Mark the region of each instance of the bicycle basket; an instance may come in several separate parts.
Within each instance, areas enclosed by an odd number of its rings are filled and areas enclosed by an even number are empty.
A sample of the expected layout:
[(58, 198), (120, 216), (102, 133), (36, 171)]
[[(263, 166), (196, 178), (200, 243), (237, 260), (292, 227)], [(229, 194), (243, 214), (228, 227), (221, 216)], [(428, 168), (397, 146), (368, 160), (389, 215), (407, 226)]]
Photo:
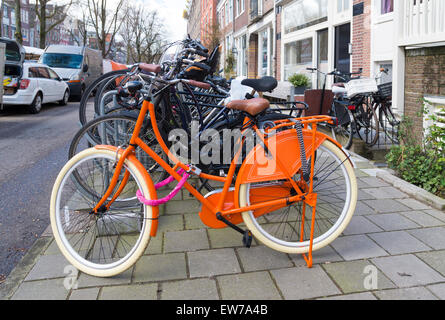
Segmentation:
[(366, 78), (360, 78), (362, 79), (358, 79), (352, 80), (345, 84), (345, 87), (347, 91), (347, 98), (351, 98), (359, 94), (361, 94), (377, 92), (378, 90), (376, 82), (374, 79)]
[(384, 84), (378, 85), (378, 90), (379, 96), (381, 96), (383, 98), (391, 98), (392, 96), (392, 82), (389, 82)]

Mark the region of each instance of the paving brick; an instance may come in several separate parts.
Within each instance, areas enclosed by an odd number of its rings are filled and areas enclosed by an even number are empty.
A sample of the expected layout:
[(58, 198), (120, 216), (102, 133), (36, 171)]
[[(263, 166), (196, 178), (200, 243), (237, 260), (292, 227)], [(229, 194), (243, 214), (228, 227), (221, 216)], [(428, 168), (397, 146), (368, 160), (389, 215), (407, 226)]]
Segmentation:
[[(359, 261), (339, 262), (323, 265), (323, 268), (341, 289), (345, 293), (361, 292), (368, 291), (374, 288), (367, 288), (369, 272), (368, 267), (374, 267), (368, 260), (361, 260)], [(377, 287), (373, 289), (379, 289), (394, 288), (394, 285), (382, 272), (378, 271), (375, 286)]]
[(292, 267), (293, 265), (287, 254), (282, 253), (264, 246), (256, 246), (258, 247), (245, 248), (241, 248), (237, 249), (243, 268), (245, 272), (272, 269), (276, 269), (281, 268)]
[(382, 229), (374, 224), (364, 217), (360, 216), (353, 216), (349, 224), (343, 233), (345, 235), (352, 235), (370, 233), (383, 231)]
[(167, 215), (174, 214), (179, 214), (196, 213), (200, 211), (200, 204), (198, 201), (194, 200), (184, 200), (182, 201), (171, 201), (167, 203), (165, 208), (165, 212)]
[(436, 250), (445, 249), (445, 228), (443, 227), (437, 227), (435, 228), (429, 228), (413, 230), (409, 231), (409, 233)]
[(388, 213), (404, 211), (409, 211), (410, 208), (395, 200), (391, 199), (380, 199), (376, 200), (365, 200), (364, 202), (369, 206), (375, 210), (380, 213)]
[(230, 228), (226, 228), (224, 229), (209, 229), (208, 232), (211, 248), (237, 247), (243, 247), (242, 236), (241, 234)]
[(359, 179), (358, 180), (366, 184), (367, 186), (372, 187), (389, 187), (390, 185), (386, 182), (378, 178), (374, 177), (363, 177)]
[(208, 277), (218, 275), (238, 273), (242, 271), (241, 270), (234, 249), (214, 249), (216, 250), (211, 250), (192, 252), (188, 253), (188, 258), (190, 273), (190, 278), (201, 277)]
[(166, 232), (165, 234), (164, 253), (177, 252), (183, 252), (201, 250), (205, 249), (209, 249), (209, 245), (206, 230), (204, 229), (197, 230), (190, 230), (180, 231)]
[(334, 241), (331, 245), (345, 260), (353, 260), (364, 259), (374, 257), (385, 256), (389, 254), (386, 252), (368, 237), (364, 235), (355, 235), (353, 236), (348, 236), (340, 237)]
[[(339, 255), (335, 251), (331, 246), (327, 246), (325, 247), (313, 252), (313, 264), (322, 264), (334, 262), (339, 261), (343, 261), (343, 258)], [(292, 260), (295, 264), (297, 266), (306, 266), (307, 264), (302, 255), (297, 254), (299, 255), (291, 255)]]
[(368, 236), (378, 243), (378, 244), (392, 255), (411, 253), (427, 251), (431, 250), (431, 248), (427, 246), (408, 233), (404, 231), (396, 231), (394, 232), (388, 232), (373, 234), (369, 234)]
[(410, 288), (396, 289), (380, 291), (375, 292), (378, 298), (382, 300), (438, 300), (430, 291), (423, 287), (413, 287), (415, 288)]
[(142, 256), (135, 266), (133, 277), (133, 282), (145, 282), (169, 280), (186, 279), (187, 277), (185, 255), (184, 253), (169, 253), (171, 254)]
[(252, 272), (254, 273), (250, 273), (222, 276), (218, 276), (217, 279), (220, 289), (221, 295), (223, 300), (281, 300), (281, 297), (268, 272)]
[(427, 264), (440, 273), (444, 276), (445, 276), (445, 250), (441, 250), (443, 251), (437, 251), (420, 253), (416, 254), (417, 256)]
[(23, 282), (12, 297), (11, 300), (65, 300), (70, 292), (64, 288), (63, 279), (53, 279), (51, 280), (46, 280), (27, 282)]
[(36, 280), (65, 277), (66, 275), (64, 272), (66, 266), (72, 265), (67, 261), (65, 257), (61, 255), (43, 255), (39, 258), (34, 266), (28, 275), (25, 279), (25, 281)]
[(62, 254), (55, 240), (53, 240), (46, 250), (45, 249), (44, 255), (57, 254)]
[(430, 291), (440, 299), (443, 300), (445, 300), (445, 283), (441, 283), (443, 284), (437, 284), (431, 285), (427, 287)]
[(78, 288), (94, 287), (98, 287), (112, 285), (129, 284), (131, 281), (131, 276), (133, 271), (133, 267), (122, 273), (119, 275), (109, 278), (101, 278), (88, 275), (84, 273), (81, 273), (78, 280)]
[(190, 214), (184, 214), (185, 222), (185, 228), (186, 230), (197, 229), (208, 228), (201, 220), (198, 213), (192, 213)]
[(372, 293), (368, 292), (364, 292), (362, 293), (350, 294), (346, 295), (336, 296), (318, 299), (321, 300), (356, 300), (360, 301), (369, 300), (377, 300), (377, 299)]
[(156, 237), (152, 237), (151, 236), (150, 241), (146, 249), (144, 254), (158, 254), (162, 253), (163, 238), (162, 233), (161, 234), (157, 234), (157, 236)]
[(83, 289), (73, 290), (69, 298), (69, 300), (95, 300), (97, 299), (100, 288), (96, 288), (89, 288)]
[(404, 205), (414, 210), (425, 210), (432, 209), (432, 208), (425, 204), (415, 199), (409, 198), (408, 199), (404, 199), (396, 200), (402, 203)]
[(430, 284), (445, 281), (445, 278), (433, 269), (427, 265), (414, 255), (410, 254), (409, 255), (395, 256), (372, 259), (372, 262), (387, 276), (399, 287), (409, 287)]
[(181, 215), (164, 215), (166, 216), (162, 216), (159, 218), (158, 231), (159, 234), (163, 232), (172, 231), (179, 231), (184, 230), (184, 223), (183, 216)]
[(402, 212), (401, 214), (417, 223), (418, 224), (424, 227), (433, 227), (445, 225), (445, 222), (437, 219), (426, 213), (421, 211), (411, 211), (407, 212)]
[(104, 287), (99, 297), (100, 300), (157, 300), (157, 296), (158, 284), (136, 284), (124, 286), (120, 286)]
[(388, 214), (380, 214), (366, 217), (380, 227), (386, 231), (395, 231), (407, 229), (412, 229), (420, 227), (419, 225), (398, 213), (392, 213)]
[(356, 207), (354, 215), (366, 215), (375, 214), (376, 212), (375, 210), (368, 206), (365, 202), (361, 201), (357, 201)]
[(426, 210), (425, 212), (430, 215), (440, 220), (445, 222), (445, 212), (434, 209), (430, 210)]
[(171, 282), (165, 282), (161, 284), (162, 288), (161, 299), (166, 300), (218, 300), (219, 298), (218, 294), (215, 280), (205, 279), (194, 279), (192, 280), (177, 281)]
[(377, 199), (396, 199), (407, 198), (408, 196), (404, 193), (393, 187), (377, 187), (379, 188), (363, 189), (361, 190)]
[(306, 267), (297, 267), (270, 271), (278, 287), (286, 300), (308, 299), (313, 298), (324, 297), (341, 293), (325, 272), (320, 266), (317, 265), (310, 269)]

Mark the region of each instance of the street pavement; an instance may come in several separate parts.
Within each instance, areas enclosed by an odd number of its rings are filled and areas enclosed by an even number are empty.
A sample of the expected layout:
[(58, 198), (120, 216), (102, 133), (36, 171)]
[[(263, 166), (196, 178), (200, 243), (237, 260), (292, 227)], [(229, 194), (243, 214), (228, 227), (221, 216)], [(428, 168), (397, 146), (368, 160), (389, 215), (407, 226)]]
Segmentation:
[(50, 192), (56, 176), (67, 159), (69, 143), (79, 128), (78, 124), (78, 103), (71, 102), (66, 106), (59, 106), (54, 104), (44, 105), (42, 111), (37, 115), (28, 114), (24, 108), (16, 107), (11, 107), (0, 113), (0, 262), (0, 283), (22, 258), (27, 251), (41, 235), (49, 223), (49, 217), (48, 213)]
[(162, 207), (158, 235), (151, 240), (144, 256), (130, 269), (121, 275), (111, 278), (95, 278), (82, 273), (76, 274), (61, 254), (48, 228), (0, 288), (0, 297), (13, 300), (32, 299), (107, 300), (124, 299), (173, 300), (284, 300), (311, 299), (364, 300), (388, 299), (427, 300), (445, 299), (445, 213), (416, 200), (371, 174), (376, 171), (372, 164), (361, 158), (355, 158), (359, 189), (357, 209), (350, 224), (342, 235), (327, 247), (314, 252), (314, 267), (309, 269), (300, 255), (288, 255), (271, 250), (254, 241), (252, 248), (244, 248), (240, 237), (231, 229), (218, 230), (208, 229), (201, 223), (197, 214), (200, 205), (184, 190), (173, 200)]

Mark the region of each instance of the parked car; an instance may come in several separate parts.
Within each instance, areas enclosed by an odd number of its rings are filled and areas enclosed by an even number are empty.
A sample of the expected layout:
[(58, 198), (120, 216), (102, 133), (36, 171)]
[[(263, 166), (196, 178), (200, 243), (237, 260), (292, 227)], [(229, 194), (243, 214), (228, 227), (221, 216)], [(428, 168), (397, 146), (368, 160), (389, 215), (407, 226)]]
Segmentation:
[(30, 113), (34, 114), (40, 112), (43, 104), (53, 102), (57, 102), (61, 105), (66, 105), (70, 95), (70, 90), (68, 86), (56, 72), (47, 66), (42, 64), (30, 62), (24, 62), (22, 66), (22, 75), (13, 91), (8, 94), (4, 94), (3, 99), (3, 105), (15, 105), (17, 106), (26, 105)]
[(45, 50), (43, 54), (40, 58), (39, 62), (47, 65), (54, 69), (70, 87), (70, 91), (72, 96), (79, 100), (88, 86), (103, 74), (103, 60), (100, 52), (87, 47), (60, 45), (49, 45)]
[(4, 96), (13, 95), (15, 94), (18, 88), (18, 84), (20, 79), (22, 75), (23, 64), (25, 57), (25, 50), (17, 41), (4, 38), (0, 38), (0, 42), (6, 43), (5, 54), (5, 61), (3, 82), (4, 90)]

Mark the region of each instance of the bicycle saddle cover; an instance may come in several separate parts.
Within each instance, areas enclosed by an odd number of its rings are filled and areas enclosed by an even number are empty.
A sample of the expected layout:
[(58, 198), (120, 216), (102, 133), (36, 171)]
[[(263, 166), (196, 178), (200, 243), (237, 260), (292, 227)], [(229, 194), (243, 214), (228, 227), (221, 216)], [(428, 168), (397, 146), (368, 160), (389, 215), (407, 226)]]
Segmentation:
[(234, 100), (227, 104), (227, 108), (235, 110), (238, 110), (243, 111), (250, 114), (250, 115), (255, 116), (261, 113), (270, 107), (270, 104), (268, 100), (261, 98), (253, 98), (255, 99), (241, 100)]
[(243, 85), (248, 86), (254, 89), (258, 92), (271, 92), (278, 86), (278, 82), (275, 78), (268, 76), (266, 76), (260, 79), (245, 79), (240, 83)]

